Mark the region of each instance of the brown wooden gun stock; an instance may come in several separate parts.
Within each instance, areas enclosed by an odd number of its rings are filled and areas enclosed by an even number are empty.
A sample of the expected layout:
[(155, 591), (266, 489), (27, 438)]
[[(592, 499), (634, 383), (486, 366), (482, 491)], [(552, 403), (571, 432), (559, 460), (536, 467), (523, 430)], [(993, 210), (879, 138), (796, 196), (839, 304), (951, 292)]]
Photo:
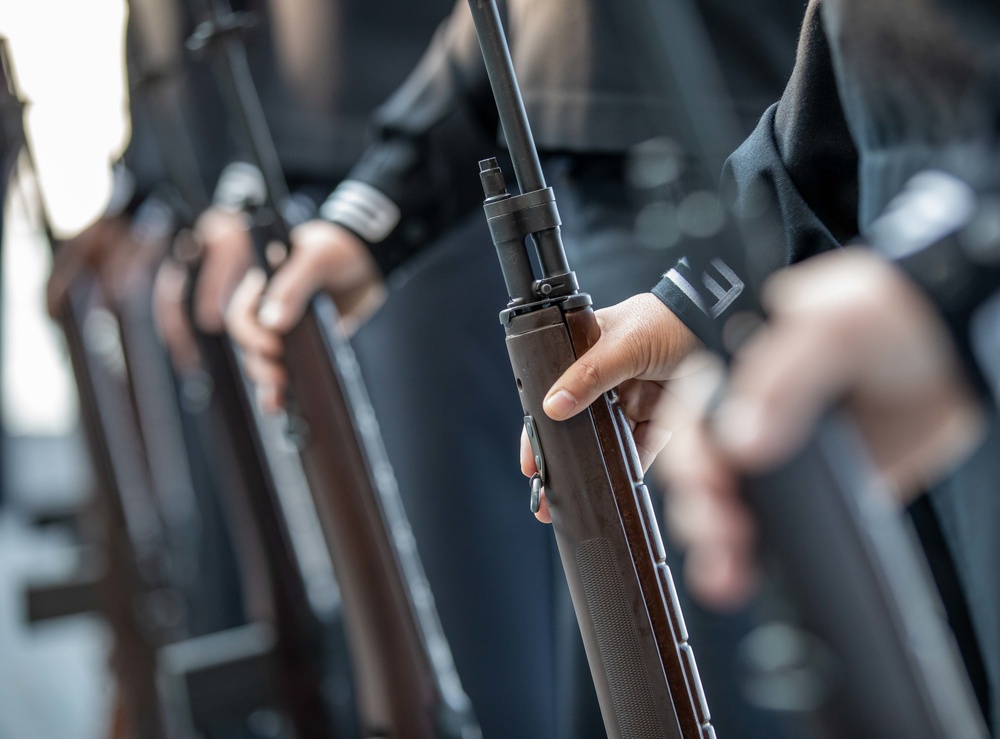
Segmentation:
[(181, 5), (147, 0), (129, 0), (137, 44), (130, 60), (134, 89), (153, 114), (152, 134), (167, 177), (185, 206), (178, 215), (183, 228), (176, 241), (176, 254), (188, 269), (187, 311), (202, 365), (211, 383), (210, 403), (204, 418), (199, 418), (198, 431), (210, 445), (222, 477), (222, 507), (234, 539), (242, 579), (244, 600), (250, 620), (274, 628), (274, 653), (263, 694), (286, 715), (297, 739), (328, 739), (356, 734), (354, 710), (340, 690), (329, 687), (348, 671), (336, 612), (321, 611), (310, 601), (305, 573), (298, 557), (291, 527), (282, 504), (282, 492), (272, 469), (237, 354), (228, 337), (199, 331), (193, 313), (193, 292), (200, 274), (201, 252), (190, 233), (191, 219), (210, 205), (189, 125), (182, 113), (187, 104), (184, 94), (188, 66), (179, 58), (185, 52), (182, 43), (175, 46), (162, 16), (179, 13)]
[(588, 411), (566, 422), (553, 422), (541, 408), (546, 392), (564, 371), (592, 345), (599, 330), (590, 306), (564, 311), (557, 305), (514, 317), (505, 327), (508, 349), (527, 421), (533, 432), (537, 454), (543, 461), (545, 489), (559, 550), (583, 637), (606, 726), (610, 737), (714, 737), (709, 713), (655, 517), (627, 421), (614, 394), (600, 398)]
[(151, 521), (150, 500), (140, 498), (149, 491), (138, 490), (140, 471), (135, 469), (140, 451), (124, 442), (120, 416), (127, 401), (112, 384), (85, 339), (82, 318), (93, 306), (92, 302), (99, 292), (95, 281), (83, 278), (70, 288), (67, 302), (57, 320), (64, 333), (79, 394), (81, 414), (96, 482), (95, 515), (99, 540), (106, 557), (101, 585), (101, 609), (114, 633), (115, 643), (112, 662), (118, 681), (119, 694), (131, 734), (139, 739), (162, 739), (164, 735), (156, 685), (156, 647), (166, 640), (155, 624), (155, 598), (157, 592), (166, 593), (152, 543), (141, 521)]
[[(285, 709), (299, 739), (326, 739), (340, 735), (334, 729), (338, 723), (323, 692), (325, 661), (323, 651), (325, 626), (311, 607), (301, 568), (297, 560), (290, 530), (257, 428), (252, 402), (247, 391), (235, 351), (227, 337), (198, 333), (199, 352), (213, 381), (213, 422), (226, 442), (221, 448), (235, 477), (226, 489), (228, 514), (237, 531), (237, 545), (247, 587), (247, 598), (252, 617), (273, 623), (276, 634), (280, 684), (277, 688), (281, 707)], [(253, 572), (254, 563), (263, 569)]]
[[(353, 350), (340, 332), (337, 312), (328, 297), (316, 296), (301, 322), (285, 336), (285, 362), (289, 375), (289, 411), (291, 436), (298, 442), (303, 466), (326, 537), (343, 597), (347, 632), (358, 699), (361, 728), (365, 735), (409, 739), (472, 739), (481, 735), (469, 700), (462, 689), (437, 614)], [(262, 266), (270, 270), (265, 248), (272, 240), (289, 247), (289, 229), (280, 212), (289, 195), (238, 33), (253, 21), (247, 15), (234, 13), (218, 0), (202, 0), (205, 19), (188, 43), (194, 49), (210, 48), (215, 54), (231, 112), (245, 134), (248, 152), (263, 175), (267, 202), (253, 210), (255, 242)]]
[[(708, 738), (715, 734), (664, 551), (628, 423), (613, 392), (597, 400), (587, 411), (565, 422), (550, 421), (541, 407), (546, 392), (568, 367), (592, 346), (600, 334), (588, 295), (579, 291), (575, 275), (569, 269), (559, 233), (560, 222), (551, 188), (546, 187), (494, 0), (469, 0), (521, 195), (509, 195), (496, 159), (480, 163), (486, 201), (485, 209), (511, 300), (501, 319), (539, 475), (533, 479), (533, 496), (544, 483), (559, 549), (608, 734), (615, 739)], [(542, 277), (536, 280), (524, 243), (530, 236), (537, 249)]]
[(375, 461), (358, 433), (377, 434), (377, 426), (368, 400), (349, 397), (348, 383), (360, 393), (360, 372), (347, 340), (339, 336), (333, 306), (328, 299), (316, 298), (313, 308), (286, 338), (286, 358), (290, 383), (298, 403), (298, 415), (307, 430), (300, 451), (303, 465), (329, 545), (344, 598), (345, 613), (364, 729), (394, 737), (441, 737), (439, 707), (443, 701), (428, 650), (437, 645), (426, 644), (411, 599), (431, 597), (429, 591), (412, 593), (412, 584), (428, 588), (421, 574), (416, 581), (402, 574), (416, 551), (402, 510), (388, 511), (372, 479), (392, 474), (382, 450), (377, 451)]

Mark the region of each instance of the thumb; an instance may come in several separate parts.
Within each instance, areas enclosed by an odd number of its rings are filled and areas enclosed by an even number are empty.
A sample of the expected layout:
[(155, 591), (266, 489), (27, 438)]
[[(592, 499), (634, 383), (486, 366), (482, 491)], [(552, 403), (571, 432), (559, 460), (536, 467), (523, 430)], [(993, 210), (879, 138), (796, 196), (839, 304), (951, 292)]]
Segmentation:
[(298, 251), (292, 250), (291, 255), (270, 280), (258, 314), (259, 322), (265, 327), (283, 334), (296, 325), (301, 318), (309, 301), (321, 286), (321, 274), (307, 250)]
[(573, 417), (591, 404), (601, 395), (627, 380), (636, 376), (641, 369), (637, 358), (627, 343), (615, 344), (602, 336), (593, 347), (569, 367), (548, 392), (543, 403), (543, 409), (550, 418), (559, 421)]

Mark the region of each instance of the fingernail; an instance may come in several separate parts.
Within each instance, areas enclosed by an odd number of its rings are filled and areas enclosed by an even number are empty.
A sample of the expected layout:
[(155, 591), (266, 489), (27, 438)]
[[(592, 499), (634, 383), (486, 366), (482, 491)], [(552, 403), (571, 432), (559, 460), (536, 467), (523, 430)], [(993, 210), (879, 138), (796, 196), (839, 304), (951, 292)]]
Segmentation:
[(276, 328), (282, 317), (282, 310), (280, 304), (270, 301), (264, 301), (258, 313), (258, 320), (260, 324), (267, 328)]
[(574, 410), (578, 403), (577, 399), (565, 389), (561, 389), (556, 392), (547, 396), (543, 403), (543, 408), (547, 415), (556, 420), (568, 417)]
[(736, 398), (725, 401), (716, 415), (713, 424), (714, 435), (722, 445), (733, 452), (746, 452), (757, 443), (762, 435), (765, 424), (765, 416), (763, 408), (756, 402)]

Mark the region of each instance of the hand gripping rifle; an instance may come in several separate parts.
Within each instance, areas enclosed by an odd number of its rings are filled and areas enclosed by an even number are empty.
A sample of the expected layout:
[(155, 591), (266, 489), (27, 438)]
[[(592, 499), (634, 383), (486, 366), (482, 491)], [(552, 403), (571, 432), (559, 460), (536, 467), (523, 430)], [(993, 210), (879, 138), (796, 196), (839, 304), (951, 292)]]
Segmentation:
[[(812, 437), (785, 466), (744, 483), (745, 500), (756, 519), (765, 556), (781, 595), (791, 607), (793, 619), (769, 629), (769, 652), (750, 678), (753, 691), (766, 704), (785, 710), (796, 725), (806, 719), (809, 735), (828, 738), (902, 736), (923, 739), (980, 739), (987, 735), (919, 544), (891, 502), (891, 494), (880, 480), (856, 431), (842, 414), (834, 412), (821, 421)], [(712, 191), (721, 168), (714, 156), (732, 142), (736, 126), (722, 77), (698, 9), (689, 0), (643, 0), (614, 6), (624, 32), (643, 50), (644, 69), (662, 87), (668, 84), (678, 91), (686, 111), (689, 147), (706, 167), (704, 181)], [(743, 241), (755, 235), (737, 222), (726, 231), (725, 257), (738, 265), (742, 255), (751, 253)], [(723, 331), (735, 336), (736, 322), (747, 319), (745, 314), (728, 329), (713, 325), (702, 338), (715, 350), (727, 355)], [(692, 266), (708, 275), (712, 249), (700, 249), (690, 255)], [(705, 306), (716, 300), (707, 289), (702, 289)]]
[[(707, 739), (715, 734), (656, 521), (628, 423), (614, 391), (597, 400), (588, 411), (566, 422), (552, 422), (541, 409), (545, 393), (569, 366), (596, 342), (599, 331), (588, 294), (579, 291), (575, 275), (569, 268), (559, 232), (560, 222), (552, 189), (546, 187), (494, 0), (469, 0), (521, 193), (510, 196), (495, 158), (480, 163), (487, 216), (511, 300), (501, 317), (538, 473), (532, 480), (533, 502), (544, 483), (555, 533), (607, 731), (613, 739), (659, 739), (663, 737)], [(536, 281), (524, 242), (530, 236), (538, 253), (542, 276)]]
[[(291, 425), (333, 559), (344, 600), (347, 633), (359, 699), (360, 722), (367, 737), (472, 739), (481, 735), (470, 702), (462, 687), (444, 636), (353, 350), (340, 332), (336, 310), (329, 297), (316, 295), (301, 322), (284, 337), (290, 391), (287, 400)], [(264, 251), (272, 241), (290, 248), (289, 226), (281, 214), (289, 194), (238, 33), (250, 24), (247, 15), (234, 13), (220, 0), (201, 0), (205, 18), (188, 44), (193, 48), (212, 47), (232, 112), (265, 183), (265, 203), (253, 211), (255, 239), (260, 264), (270, 275), (273, 271)]]
[[(228, 337), (200, 332), (193, 317), (193, 290), (199, 275), (198, 255), (179, 254), (188, 264), (190, 321), (212, 389), (209, 411), (194, 418), (196, 435), (209, 444), (223, 483), (223, 508), (238, 551), (248, 615), (255, 623), (170, 647), (160, 656), (167, 699), (187, 704), (174, 711), (177, 720), (203, 732), (232, 723), (263, 706), (280, 708), (300, 739), (327, 739), (354, 733), (354, 709), (328, 690), (332, 678), (340, 679), (347, 670), (336, 609), (317, 606), (310, 597), (310, 581), (291, 530), (283, 498), (290, 494), (289, 485), (278, 486), (236, 353)], [(135, 33), (136, 95), (141, 95), (150, 113), (153, 138), (168, 179), (180, 198), (175, 209), (180, 229), (192, 229), (194, 216), (211, 205), (188, 122), (182, 112), (190, 106), (183, 93), (187, 70), (183, 60), (183, 44), (164, 49), (163, 4), (149, 0), (131, 0), (130, 7)], [(224, 701), (219, 685), (229, 687)], [(217, 652), (221, 658), (214, 662), (207, 657)]]

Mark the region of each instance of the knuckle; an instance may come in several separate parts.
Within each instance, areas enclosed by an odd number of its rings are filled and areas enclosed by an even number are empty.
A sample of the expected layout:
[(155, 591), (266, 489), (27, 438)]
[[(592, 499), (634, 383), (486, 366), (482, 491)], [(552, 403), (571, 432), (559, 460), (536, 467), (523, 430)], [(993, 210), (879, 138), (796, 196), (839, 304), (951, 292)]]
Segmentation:
[(578, 363), (576, 376), (581, 385), (587, 389), (593, 391), (600, 389), (603, 378), (603, 374), (593, 361), (582, 360)]
[(652, 372), (655, 368), (651, 348), (651, 343), (646, 333), (631, 333), (623, 339), (621, 357), (622, 361), (627, 367), (630, 375), (635, 375)]

